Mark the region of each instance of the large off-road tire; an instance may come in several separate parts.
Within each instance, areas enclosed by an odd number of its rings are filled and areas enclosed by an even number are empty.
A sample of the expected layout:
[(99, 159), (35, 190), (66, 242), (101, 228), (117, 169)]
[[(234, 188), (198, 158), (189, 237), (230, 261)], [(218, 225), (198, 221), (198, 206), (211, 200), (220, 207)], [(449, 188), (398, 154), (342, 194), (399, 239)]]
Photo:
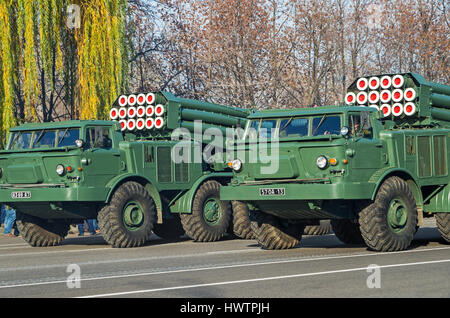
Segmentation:
[(181, 214), (180, 216), (182, 225), (187, 235), (196, 242), (211, 242), (219, 240), (226, 234), (232, 215), (231, 205), (229, 201), (220, 201), (220, 183), (214, 180), (210, 180), (202, 184), (197, 191), (193, 201), (191, 214)]
[(172, 218), (168, 219), (164, 219), (162, 224), (155, 224), (153, 230), (154, 234), (163, 239), (170, 240), (176, 240), (180, 238), (185, 233), (183, 228), (181, 222), (179, 215), (174, 215)]
[(141, 184), (134, 182), (126, 182), (117, 189), (113, 195), (109, 203), (98, 213), (98, 221), (100, 229), (106, 242), (116, 248), (127, 248), (143, 246), (151, 235), (156, 218), (156, 210), (154, 202), (147, 191)]
[(379, 189), (374, 202), (360, 212), (359, 217), (360, 230), (363, 238), (368, 247), (376, 251), (388, 252), (405, 250), (409, 247), (413, 239), (415, 233), (418, 220), (416, 204), (413, 194), (406, 181), (398, 177), (391, 177), (384, 181)]
[(17, 213), (16, 223), (21, 236), (27, 242), (34, 247), (47, 247), (60, 245), (61, 241), (66, 237), (70, 229), (70, 225), (68, 222), (61, 220), (45, 220), (32, 216)]
[(450, 213), (435, 213), (434, 216), (435, 216), (436, 224), (440, 233), (442, 237), (446, 242), (450, 243)]
[(251, 214), (251, 226), (257, 241), (262, 248), (267, 249), (274, 250), (289, 249), (294, 247), (300, 243), (305, 226), (306, 225), (299, 223), (288, 223), (287, 221), (263, 212), (256, 212)]
[(249, 211), (248, 206), (246, 203), (238, 201), (232, 201), (233, 219), (233, 232), (237, 237), (241, 239), (250, 240), (255, 239), (255, 236), (251, 228), (250, 214)]
[(318, 225), (310, 225), (306, 226), (304, 231), (303, 235), (317, 235), (315, 236), (325, 235), (331, 232), (331, 225), (329, 220), (320, 220), (320, 224)]
[(365, 244), (364, 240), (361, 234), (360, 227), (358, 223), (348, 219), (336, 219), (331, 221), (331, 225), (334, 233), (338, 239), (342, 242), (346, 244)]

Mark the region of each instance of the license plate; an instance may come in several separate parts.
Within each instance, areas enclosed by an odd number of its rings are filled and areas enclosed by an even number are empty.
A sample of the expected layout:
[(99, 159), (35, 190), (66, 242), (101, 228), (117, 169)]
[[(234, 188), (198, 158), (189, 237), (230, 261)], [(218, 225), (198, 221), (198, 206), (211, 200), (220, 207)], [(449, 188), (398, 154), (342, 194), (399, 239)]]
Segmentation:
[(27, 191), (22, 191), (20, 192), (12, 192), (11, 194), (11, 198), (14, 199), (26, 199), (31, 198), (31, 192)]
[(260, 191), (260, 195), (263, 196), (285, 196), (285, 188), (261, 188)]

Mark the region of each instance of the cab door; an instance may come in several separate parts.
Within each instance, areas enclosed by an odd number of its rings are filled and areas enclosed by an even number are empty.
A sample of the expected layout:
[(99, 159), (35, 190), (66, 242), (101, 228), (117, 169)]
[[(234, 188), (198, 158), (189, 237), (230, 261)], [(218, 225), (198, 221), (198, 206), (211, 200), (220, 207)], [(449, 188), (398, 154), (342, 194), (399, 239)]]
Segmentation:
[(95, 126), (93, 127), (86, 127), (85, 134), (85, 145), (82, 160), (84, 174), (89, 184), (96, 187), (104, 187), (110, 179), (118, 175), (121, 169), (121, 161), (119, 149), (114, 148), (113, 144), (111, 127)]
[(380, 140), (374, 137), (374, 135), (369, 112), (361, 112), (357, 113), (350, 113), (348, 120), (350, 131), (349, 147), (347, 152), (349, 155), (349, 164), (352, 169), (361, 169), (360, 173), (370, 176), (379, 168), (383, 167), (383, 161), (382, 157), (383, 151), (383, 146)]

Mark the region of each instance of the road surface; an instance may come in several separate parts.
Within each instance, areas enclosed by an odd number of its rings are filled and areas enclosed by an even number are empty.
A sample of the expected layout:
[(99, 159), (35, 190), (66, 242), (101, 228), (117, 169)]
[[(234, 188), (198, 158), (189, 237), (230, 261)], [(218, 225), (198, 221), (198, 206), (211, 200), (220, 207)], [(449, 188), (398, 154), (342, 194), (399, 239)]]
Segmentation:
[(62, 246), (47, 248), (32, 248), (20, 238), (0, 237), (0, 298), (34, 297), (57, 298), (67, 297), (108, 298), (116, 297), (147, 298), (253, 298), (368, 297), (450, 297), (450, 246), (442, 240), (436, 228), (432, 225), (419, 229), (410, 250), (391, 253), (380, 253), (369, 251), (366, 247), (344, 245), (333, 234), (322, 236), (305, 236), (297, 247), (290, 250), (274, 251), (262, 250), (254, 241), (230, 239), (212, 243), (196, 243), (186, 238), (176, 242), (166, 241), (154, 236), (145, 247), (132, 249), (115, 249), (108, 246), (100, 236), (86, 237), (72, 236), (63, 241)]

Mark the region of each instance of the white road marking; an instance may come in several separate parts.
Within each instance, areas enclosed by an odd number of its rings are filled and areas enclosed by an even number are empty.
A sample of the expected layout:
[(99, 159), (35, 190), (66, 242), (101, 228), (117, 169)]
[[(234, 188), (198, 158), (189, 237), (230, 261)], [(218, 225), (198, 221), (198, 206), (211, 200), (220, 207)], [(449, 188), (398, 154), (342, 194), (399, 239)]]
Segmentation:
[[(366, 271), (368, 267), (361, 267), (359, 268), (354, 268), (337, 270), (318, 272), (289, 275), (268, 277), (251, 279), (228, 281), (192, 285), (188, 285), (169, 287), (153, 289), (141, 290), (103, 294), (83, 296), (77, 298), (95, 298), (120, 296), (147, 293), (176, 290), (196, 288), (226, 285), (247, 283), (274, 280), (288, 279), (324, 275), (344, 273), (360, 271)], [(445, 260), (439, 260), (433, 261), (386, 265), (378, 266), (381, 268), (389, 268), (424, 265), (444, 263), (450, 262), (450, 258)]]
[[(93, 277), (87, 278), (82, 278), (80, 282), (87, 281), (101, 280), (127, 278), (157, 275), (182, 273), (224, 269), (229, 269), (243, 267), (261, 266), (268, 265), (283, 264), (301, 262), (329, 260), (350, 258), (374, 256), (387, 256), (397, 254), (413, 253), (444, 250), (450, 250), (450, 247), (443, 247), (441, 248), (435, 248), (382, 253), (368, 253), (349, 255), (345, 255), (321, 257), (300, 258), (281, 260), (277, 260), (261, 262), (247, 263), (227, 265), (217, 266), (203, 267), (161, 271), (118, 275)], [(0, 286), (0, 289), (24, 287), (65, 283), (68, 281), (64, 280), (56, 280), (54, 281), (32, 283), (17, 284)], [(147, 259), (104, 261), (104, 263), (109, 263), (131, 261), (136, 261), (149, 260)], [(89, 262), (84, 265), (97, 265), (103, 262)], [(205, 253), (201, 254), (188, 254), (192, 256), (196, 256), (205, 255)], [(68, 264), (60, 264), (56, 267), (66, 267)], [(227, 254), (231, 251), (221, 251), (225, 254)], [(217, 255), (220, 251), (210, 253)], [(238, 251), (247, 251), (245, 250), (235, 250)], [(43, 266), (44, 268), (48, 268), (48, 266)]]

